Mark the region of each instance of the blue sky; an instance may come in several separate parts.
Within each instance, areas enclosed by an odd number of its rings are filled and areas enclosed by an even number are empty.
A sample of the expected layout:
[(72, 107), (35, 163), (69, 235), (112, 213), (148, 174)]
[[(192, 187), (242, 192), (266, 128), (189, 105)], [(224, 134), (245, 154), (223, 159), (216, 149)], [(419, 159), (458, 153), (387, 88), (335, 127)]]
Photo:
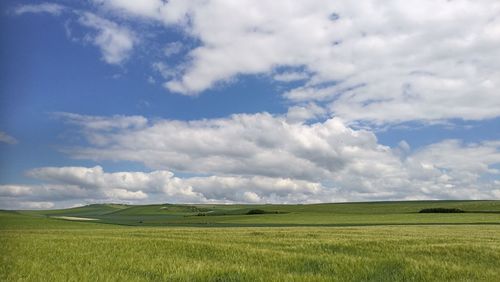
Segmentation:
[[(500, 6), (494, 0), (480, 5), (468, 0), (461, 3), (484, 17), (471, 14), (451, 1), (412, 1), (404, 5), (397, 1), (389, 1), (382, 7), (374, 8), (372, 1), (356, 4), (349, 1), (278, 1), (273, 4), (258, 4), (243, 0), (238, 5), (219, 1), (150, 1), (97, 0), (78, 4), (71, 1), (38, 2), (22, 1), (1, 1), (0, 33), (0, 208), (40, 208), (63, 207), (94, 202), (269, 202), (292, 203), (298, 202), (439, 199), (500, 199), (500, 92), (499, 41), (500, 35)], [(439, 9), (444, 12), (433, 16), (424, 11)]]

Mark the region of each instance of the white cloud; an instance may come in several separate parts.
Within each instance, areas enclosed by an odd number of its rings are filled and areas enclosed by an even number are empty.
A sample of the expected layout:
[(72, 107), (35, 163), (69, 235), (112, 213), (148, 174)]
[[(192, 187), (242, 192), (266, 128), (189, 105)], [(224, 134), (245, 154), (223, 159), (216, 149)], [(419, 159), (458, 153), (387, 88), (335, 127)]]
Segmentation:
[(195, 177), (179, 180), (189, 187), (191, 187), (193, 192), (203, 196), (206, 201), (233, 202), (240, 202), (247, 203), (251, 202), (272, 203), (296, 203), (301, 201), (308, 202), (317, 202), (321, 200), (317, 196), (328, 191), (319, 183), (300, 180), (287, 178), (259, 176), (248, 177), (236, 176), (210, 176), (208, 177)]
[(108, 9), (117, 9), (118, 12), (123, 13), (127, 13), (132, 14), (136, 16), (146, 17), (148, 18), (153, 17), (157, 17), (158, 15), (164, 7), (164, 1), (160, 0), (144, 0), (140, 1), (118, 0), (92, 0), (96, 4), (102, 6)]
[(106, 196), (110, 199), (131, 200), (138, 200), (145, 199), (149, 196), (148, 195), (142, 191), (130, 191), (123, 189), (112, 189), (108, 191), (106, 191)]
[(17, 139), (11, 136), (4, 132), (0, 131), (0, 142), (1, 142), (9, 144), (16, 144), (18, 143)]
[(325, 109), (321, 107), (314, 103), (309, 103), (305, 105), (299, 105), (288, 107), (288, 111), (286, 116), (288, 121), (293, 122), (303, 122), (309, 120), (313, 120), (326, 117), (327, 113)]
[(81, 126), (89, 130), (102, 130), (107, 131), (116, 129), (139, 128), (145, 127), (147, 124), (147, 119), (141, 116), (131, 116), (115, 115), (111, 117), (88, 116), (62, 112), (53, 113), (55, 117), (64, 119), (64, 121), (70, 124)]
[[(486, 142), (479, 144), (463, 144), (455, 140), (447, 140), (424, 148), (406, 156), (397, 155), (388, 148), (373, 144), (365, 144), (351, 145), (344, 149), (345, 164), (342, 168), (331, 170), (319, 181), (257, 174), (249, 176), (247, 171), (242, 171), (242, 175), (225, 175), (195, 176), (181, 178), (166, 170), (157, 170), (149, 172), (104, 172), (103, 167), (43, 167), (28, 171), (27, 175), (44, 183), (37, 185), (0, 185), (0, 207), (5, 208), (44, 208), (68, 206), (78, 203), (108, 202), (153, 203), (165, 202), (178, 203), (302, 203), (381, 200), (451, 199), (498, 199), (500, 189), (499, 170), (492, 166), (500, 162), (500, 142)], [(282, 166), (281, 170), (284, 175), (289, 174), (290, 166)], [(323, 147), (324, 153), (329, 149)]]
[(182, 51), (183, 45), (181, 42), (171, 42), (166, 45), (163, 50), (165, 56), (168, 57), (177, 54)]
[(43, 3), (39, 4), (35, 4), (21, 5), (17, 6), (14, 10), (15, 15), (20, 15), (28, 13), (46, 13), (54, 15), (60, 15), (65, 9), (65, 7), (61, 5), (53, 3)]
[(24, 209), (49, 209), (54, 207), (55, 205), (54, 203), (50, 202), (20, 202), (17, 208)]
[[(500, 170), (489, 166), (500, 162), (500, 142), (495, 142), (489, 141), (478, 144), (463, 144), (457, 140), (446, 140), (439, 143), (430, 145), (410, 156), (408, 162), (413, 163), (419, 163), (425, 169), (439, 170), (446, 173), (446, 177), (449, 177), (452, 181), (465, 182), (471, 184), (477, 183), (483, 175), (489, 175), (500, 176)], [(454, 183), (454, 185), (464, 186), (460, 183)]]
[(111, 64), (120, 64), (128, 59), (133, 48), (138, 40), (136, 36), (133, 32), (126, 28), (106, 19), (100, 17), (92, 13), (86, 12), (81, 14), (78, 21), (81, 25), (95, 30), (97, 34), (89, 36), (88, 40), (93, 44), (100, 48), (102, 53), (102, 57), (105, 62)]
[(278, 73), (273, 76), (273, 79), (277, 81), (287, 82), (304, 80), (310, 77), (309, 76), (307, 73), (303, 72), (285, 72), (281, 73)]
[(259, 202), (296, 202), (300, 201), (315, 202), (320, 200), (317, 196), (325, 192), (322, 184), (284, 178), (273, 178), (260, 176), (248, 177), (214, 176), (179, 178), (169, 171), (135, 172), (125, 172), (105, 173), (100, 165), (95, 167), (42, 167), (26, 172), (29, 176), (45, 183), (40, 185), (0, 185), (0, 206), (13, 207), (15, 202), (22, 207), (21, 203), (34, 202), (53, 202), (57, 203), (71, 201), (90, 202), (121, 202), (125, 201), (142, 202), (176, 202), (187, 203), (214, 202), (224, 203)]
[[(208, 175), (181, 179), (169, 174), (172, 183), (183, 184), (184, 192), (180, 193), (185, 201), (214, 201), (219, 200), (241, 202), (252, 201), (254, 192), (263, 201), (283, 202), (322, 201), (400, 199), (495, 198), (493, 190), (498, 189), (499, 170), (495, 168), (500, 162), (500, 143), (496, 141), (487, 141), (475, 144), (464, 144), (457, 140), (445, 140), (413, 151), (405, 140), (393, 148), (379, 144), (375, 135), (371, 131), (351, 129), (338, 118), (310, 124), (284, 117), (263, 113), (251, 115), (234, 115), (228, 118), (192, 121), (161, 120), (145, 121), (142, 126), (121, 128), (117, 125), (113, 131), (93, 125), (92, 121), (121, 124), (123, 117), (92, 117), (73, 115), (72, 123), (82, 128), (81, 134), (87, 139), (87, 146), (70, 148), (65, 151), (76, 158), (100, 161), (131, 161), (141, 163), (153, 169)], [(125, 187), (123, 183), (106, 186), (130, 190), (137, 186), (135, 182)], [(80, 186), (85, 184), (65, 177), (63, 183)], [(170, 193), (176, 194), (179, 186), (169, 184)], [(51, 173), (50, 180), (61, 179)], [(280, 184), (287, 188), (280, 193)], [(147, 194), (149, 190), (143, 187), (143, 192)], [(59, 170), (65, 176), (67, 171)], [(86, 183), (88, 187), (97, 185)]]
[[(94, 32), (86, 34), (83, 40), (89, 42), (99, 48), (102, 54), (102, 58), (106, 63), (118, 65), (123, 63), (129, 58), (130, 54), (139, 41), (135, 33), (128, 28), (120, 25), (115, 22), (111, 21), (91, 12), (87, 12), (79, 9), (72, 9), (72, 13), (67, 14), (71, 16), (77, 16), (77, 21), (80, 25), (93, 30)], [(47, 3), (32, 5), (20, 5), (13, 10), (16, 15), (21, 15), (27, 13), (47, 13), (56, 16), (69, 9), (59, 4)], [(69, 24), (69, 20), (64, 23), (66, 34), (71, 40), (76, 42), (81, 40), (73, 36), (73, 32)]]
[(156, 62), (152, 64), (152, 66), (153, 70), (160, 74), (164, 79), (169, 79), (175, 76), (176, 72), (176, 69), (167, 65), (166, 63), (160, 62)]
[[(61, 115), (77, 128), (88, 143), (81, 147), (70, 148), (66, 152), (77, 158), (101, 161), (129, 161), (141, 163), (151, 168), (152, 172), (105, 172), (102, 167), (43, 167), (28, 171), (26, 175), (42, 183), (35, 185), (0, 185), (0, 207), (26, 207), (27, 203), (52, 203), (58, 207), (91, 202), (121, 202), (144, 203), (172, 202), (176, 203), (297, 203), (384, 200), (445, 199), (496, 199), (500, 190), (500, 141), (493, 141), (465, 144), (457, 140), (446, 140), (414, 150), (403, 140), (394, 148), (379, 144), (374, 134), (366, 130), (353, 130), (337, 118), (311, 124), (293, 121), (286, 117), (262, 113), (251, 115), (234, 115), (228, 118), (196, 121), (156, 120), (150, 121), (142, 117), (97, 117), (68, 114)], [(189, 173), (196, 176), (179, 177), (172, 171)]]
[(71, 149), (71, 154), (76, 157), (96, 160), (111, 159), (116, 161), (131, 160), (141, 162), (152, 168), (202, 173), (262, 175), (308, 179), (319, 179), (334, 169), (340, 169), (345, 165), (344, 148), (351, 146), (360, 147), (360, 156), (366, 150), (386, 150), (377, 147), (375, 134), (367, 131), (354, 131), (346, 127), (341, 120), (335, 118), (322, 123), (307, 125), (299, 123), (288, 123), (285, 117), (275, 117), (267, 113), (251, 115), (234, 115), (226, 119), (201, 120), (192, 122), (163, 120), (150, 121), (147, 126), (118, 131), (101, 130), (92, 123), (93, 118), (100, 124), (104, 121), (111, 124), (116, 120), (119, 125), (122, 118), (89, 117), (81, 116), (72, 120), (75, 124), (80, 120), (84, 130), (84, 135), (91, 144), (91, 147)]
[(168, 77), (166, 85), (171, 91), (194, 95), (212, 86), (219, 81), (226, 81), (240, 74), (269, 74), (282, 81), (300, 78), (295, 74), (276, 72), (277, 67), (300, 67), (313, 76), (300, 87), (284, 94), (293, 102), (321, 101), (329, 112), (348, 120), (363, 120), (378, 124), (419, 120), (435, 120), (457, 118), (476, 120), (498, 117), (500, 111), (499, 91), (500, 87), (499, 57), (500, 31), (500, 3), (495, 0), (476, 1), (470, 0), (428, 0), (350, 1), (307, 0), (301, 1), (240, 1), (236, 4), (230, 1), (168, 1), (154, 0), (137, 2), (120, 0), (98, 0), (105, 9), (164, 23), (168, 27), (177, 26), (202, 43), (189, 52), (180, 75)]
[(28, 195), (32, 192), (30, 187), (21, 185), (2, 185), (0, 191), (0, 197), (15, 197)]

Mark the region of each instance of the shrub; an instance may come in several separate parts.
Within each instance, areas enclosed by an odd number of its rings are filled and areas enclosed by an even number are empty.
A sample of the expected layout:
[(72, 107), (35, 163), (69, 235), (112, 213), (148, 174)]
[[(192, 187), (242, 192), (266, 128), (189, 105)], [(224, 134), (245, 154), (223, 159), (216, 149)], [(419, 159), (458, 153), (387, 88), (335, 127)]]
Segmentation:
[(419, 213), (463, 213), (466, 212), (462, 210), (457, 208), (427, 208), (419, 211)]
[(266, 214), (267, 212), (263, 210), (257, 209), (253, 209), (251, 210), (250, 210), (246, 213), (247, 215), (262, 214)]

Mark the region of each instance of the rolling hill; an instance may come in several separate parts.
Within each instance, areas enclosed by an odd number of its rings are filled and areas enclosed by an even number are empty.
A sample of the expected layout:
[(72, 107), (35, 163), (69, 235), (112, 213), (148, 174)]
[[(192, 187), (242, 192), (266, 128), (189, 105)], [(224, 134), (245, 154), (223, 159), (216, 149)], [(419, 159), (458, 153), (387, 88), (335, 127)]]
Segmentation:
[[(386, 225), (443, 224), (500, 224), (500, 201), (406, 201), (404, 202), (370, 202), (297, 205), (229, 205), (197, 204), (193, 205), (165, 204), (143, 205), (105, 204), (95, 204), (69, 209), (32, 211), (15, 211), (19, 214), (63, 220), (91, 220), (98, 223), (139, 226), (329, 226)], [(419, 214), (420, 209), (438, 208), (459, 209), (466, 212), (461, 214), (447, 214), (439, 213)]]

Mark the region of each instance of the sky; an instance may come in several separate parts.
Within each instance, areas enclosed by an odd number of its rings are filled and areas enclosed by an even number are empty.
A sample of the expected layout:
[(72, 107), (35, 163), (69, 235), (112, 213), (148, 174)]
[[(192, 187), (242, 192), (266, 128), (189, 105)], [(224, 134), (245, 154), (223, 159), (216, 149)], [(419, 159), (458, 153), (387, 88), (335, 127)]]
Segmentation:
[(279, 0), (275, 1), (225, 0), (133, 0), (41, 1), (3, 0), (0, 6), (0, 209), (33, 209), (62, 208), (94, 203), (301, 203), (404, 200), (470, 199), (500, 199), (500, 2), (496, 0), (364, 0)]

